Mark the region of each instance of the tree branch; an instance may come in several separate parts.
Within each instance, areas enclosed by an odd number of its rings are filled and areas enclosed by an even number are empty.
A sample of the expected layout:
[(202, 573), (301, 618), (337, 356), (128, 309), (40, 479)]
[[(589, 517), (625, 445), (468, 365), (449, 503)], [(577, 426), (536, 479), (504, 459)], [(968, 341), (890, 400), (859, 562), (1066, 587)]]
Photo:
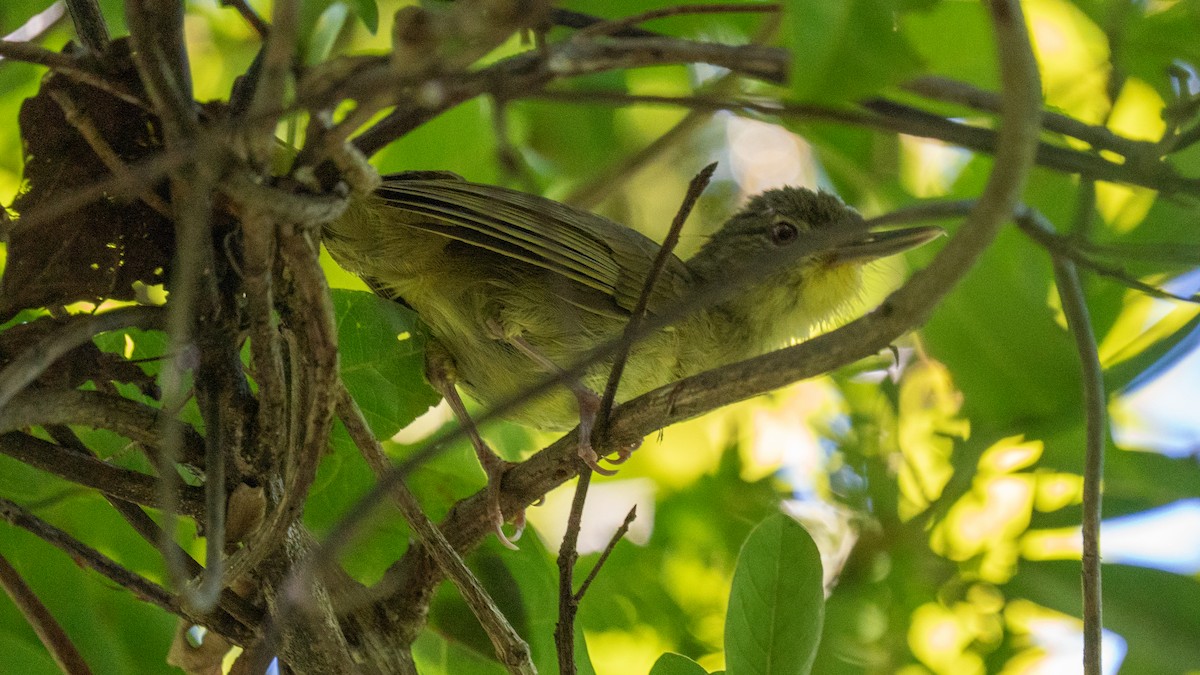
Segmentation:
[[(0, 434), (0, 453), (71, 482), (94, 489), (123, 500), (153, 507), (161, 507), (161, 497), (156, 487), (157, 481), (152, 476), (116, 467), (90, 457), (85, 457), (56, 445), (22, 433), (11, 432)], [(202, 520), (204, 515), (203, 489), (183, 485), (177, 487), (174, 498), (178, 503), (181, 512), (191, 518)]]

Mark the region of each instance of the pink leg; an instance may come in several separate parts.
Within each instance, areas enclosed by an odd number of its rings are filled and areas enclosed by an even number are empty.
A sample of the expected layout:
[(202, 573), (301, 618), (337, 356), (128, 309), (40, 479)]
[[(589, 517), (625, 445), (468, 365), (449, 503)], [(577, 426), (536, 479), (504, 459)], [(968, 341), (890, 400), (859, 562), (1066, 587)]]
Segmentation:
[(486, 474), (489, 515), (494, 524), (497, 537), (504, 546), (517, 551), (515, 543), (523, 533), (525, 522), (524, 508), (514, 515), (515, 532), (510, 538), (503, 531), (504, 517), (500, 502), (502, 480), (505, 473), (515, 464), (500, 457), (484, 442), (455, 387), (455, 374), (453, 360), (440, 345), (431, 342), (427, 345), (426, 358), (426, 375), (430, 383), (447, 401), (471, 442), (481, 466)]
[[(600, 458), (592, 447), (591, 438), (601, 402), (600, 397), (577, 381), (570, 381), (565, 384), (576, 397), (580, 417), (578, 454), (581, 460), (595, 472), (605, 476), (615, 475), (618, 471), (600, 466)], [(488, 320), (488, 328), (496, 338), (507, 341), (549, 373), (562, 373), (561, 368), (530, 345), (521, 336), (506, 336), (498, 323), (494, 320)], [(620, 464), (627, 460), (633, 450), (619, 450), (619, 459), (611, 463)]]

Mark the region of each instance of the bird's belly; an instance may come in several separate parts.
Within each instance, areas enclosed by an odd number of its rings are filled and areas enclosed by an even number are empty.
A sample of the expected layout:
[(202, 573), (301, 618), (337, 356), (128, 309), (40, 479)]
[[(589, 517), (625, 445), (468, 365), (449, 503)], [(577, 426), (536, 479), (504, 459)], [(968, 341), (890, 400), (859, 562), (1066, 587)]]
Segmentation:
[[(502, 404), (540, 384), (555, 374), (538, 365), (512, 345), (502, 341), (491, 341), (485, 345), (445, 345), (456, 360), (460, 383), (471, 397), (487, 406)], [(623, 402), (674, 380), (678, 370), (673, 337), (667, 334), (652, 337), (636, 346), (625, 367), (616, 398), (618, 403)], [(555, 384), (544, 393), (525, 402), (504, 416), (520, 423), (547, 430), (567, 430), (579, 424), (579, 409), (576, 396), (566, 384)], [(569, 369), (584, 357), (586, 350), (570, 351), (555, 348), (554, 344), (541, 341), (535, 334), (523, 337), (527, 344), (563, 369)], [(597, 395), (602, 395), (612, 366), (610, 359), (589, 367), (578, 382)]]

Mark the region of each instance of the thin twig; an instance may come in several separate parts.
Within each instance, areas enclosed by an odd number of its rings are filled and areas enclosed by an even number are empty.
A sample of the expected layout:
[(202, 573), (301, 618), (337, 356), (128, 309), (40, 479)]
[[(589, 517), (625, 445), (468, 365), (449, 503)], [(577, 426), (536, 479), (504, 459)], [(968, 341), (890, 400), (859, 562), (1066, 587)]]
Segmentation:
[(636, 503), (630, 510), (620, 526), (616, 530), (587, 576), (575, 594), (576, 603), (581, 602), (585, 594), (592, 583), (598, 576), (601, 569), (616, 546), (627, 533), (632, 523), (636, 518)]
[(616, 353), (602, 398), (595, 429), (605, 429), (633, 342), (633, 336), (637, 335), (645, 318), (646, 310), (658, 279), (679, 241), (682, 228), (700, 196), (707, 187), (717, 167), (715, 162), (704, 167), (689, 183), (688, 189), (664, 240), (661, 244), (648, 272), (637, 302), (625, 327), (623, 343), (627, 346)]
[(260, 38), (266, 39), (270, 31), (270, 27), (254, 9), (244, 0), (220, 0), (220, 5), (234, 8), (253, 29), (259, 34)]
[[(1157, 143), (1132, 139), (1116, 134), (1106, 127), (1087, 124), (1076, 119), (1056, 112), (1045, 112), (1043, 120), (1047, 130), (1084, 141), (1097, 149), (1111, 150), (1130, 158), (1151, 157), (1157, 155)], [(906, 82), (900, 87), (928, 99), (954, 103), (992, 113), (998, 112), (1001, 104), (1000, 96), (996, 93), (980, 89), (963, 82), (936, 76), (923, 76)]]
[(282, 109), (287, 85), (294, 61), (300, 20), (299, 3), (295, 0), (281, 0), (273, 3), (272, 28), (264, 43), (262, 56), (253, 72), (257, 79), (255, 92), (252, 98), (245, 130), (252, 165), (268, 169), (276, 148), (275, 131), (279, 117), (269, 113)]
[(89, 675), (93, 672), (61, 626), (16, 570), (3, 555), (0, 555), (0, 584), (34, 631), (61, 670), (68, 675)]
[(1102, 671), (1102, 617), (1100, 535), (1102, 500), (1102, 484), (1106, 427), (1103, 373), (1083, 291), (1073, 262), (1064, 257), (1052, 255), (1056, 283), (1068, 325), (1080, 356), (1086, 415), (1086, 446), (1083, 475), (1082, 534), (1082, 565), (1084, 644), (1083, 662), (1085, 675), (1099, 675)]
[[(703, 97), (642, 95), (608, 91), (552, 91), (537, 90), (524, 94), (513, 94), (517, 98), (612, 105), (652, 104), (657, 105), (677, 105), (691, 110), (753, 112), (816, 122), (832, 122), (939, 140), (978, 152), (998, 154), (999, 136), (995, 130), (976, 127), (946, 119), (928, 112), (883, 99), (876, 99), (866, 103), (867, 110), (849, 110), (812, 104), (718, 99)], [(1083, 175), (1096, 180), (1104, 180), (1148, 187), (1170, 193), (1200, 194), (1200, 179), (1179, 176), (1167, 163), (1118, 164), (1092, 154), (1042, 142), (1037, 145), (1036, 164), (1055, 170)]]
[[(157, 457), (163, 443), (159, 433), (163, 411), (125, 397), (91, 390), (63, 389), (32, 390), (16, 397), (0, 411), (0, 434), (36, 426), (75, 425), (108, 430), (147, 448), (152, 459)], [(190, 425), (183, 425), (183, 461), (195, 470), (203, 467), (204, 440)]]
[[(146, 542), (153, 546), (157, 546), (163, 537), (162, 531), (155, 522), (139, 505), (108, 495), (104, 495), (107, 501)], [(249, 630), (255, 630), (262, 618), (262, 612), (231, 590), (223, 590), (218, 606), (236, 619)], [(65, 448), (76, 451), (82, 456), (98, 459), (94, 453), (87, 447), (69, 427), (56, 425), (45, 426), (47, 431), (54, 440)], [(188, 574), (194, 577), (203, 573), (204, 567), (186, 551), (180, 547), (179, 554), (188, 570)]]
[(572, 39), (592, 38), (613, 34), (638, 24), (657, 19), (680, 15), (718, 14), (723, 13), (775, 13), (781, 11), (781, 5), (774, 3), (748, 4), (736, 3), (711, 3), (709, 4), (689, 4), (658, 8), (621, 18), (597, 22), (580, 29), (573, 35)]
[(113, 175), (121, 177), (127, 184), (138, 186), (137, 196), (145, 203), (162, 216), (171, 218), (170, 208), (162, 198), (154, 192), (152, 184), (139, 184), (133, 178), (129, 167), (113, 149), (88, 117), (80, 111), (67, 91), (60, 89), (50, 89), (48, 93), (61, 109), (67, 122), (80, 133), (93, 151), (105, 166)]
[(555, 645), (560, 675), (572, 675), (576, 673), (574, 642), (575, 632), (574, 628), (575, 618), (579, 605), (573, 586), (573, 572), (578, 559), (577, 543), (581, 528), (583, 512), (590, 483), (593, 472), (590, 467), (584, 466), (580, 470), (566, 527), (557, 558), (557, 565), (559, 573), (558, 596), (558, 619), (554, 632)]

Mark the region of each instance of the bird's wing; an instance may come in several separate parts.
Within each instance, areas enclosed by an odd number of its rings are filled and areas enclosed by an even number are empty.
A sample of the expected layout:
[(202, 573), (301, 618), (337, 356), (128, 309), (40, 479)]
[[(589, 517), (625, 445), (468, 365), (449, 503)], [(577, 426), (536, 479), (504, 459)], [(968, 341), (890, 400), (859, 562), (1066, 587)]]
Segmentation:
[[(404, 219), (406, 225), (472, 245), (554, 273), (592, 293), (572, 293), (572, 301), (598, 292), (609, 298), (618, 308), (626, 313), (634, 309), (659, 245), (638, 232), (591, 213), (531, 194), (446, 177), (426, 178), (426, 174), (401, 174), (387, 177), (377, 193), (389, 207), (403, 210), (414, 216)], [(682, 261), (671, 255), (658, 280), (648, 306), (652, 313), (684, 295), (692, 276)]]

